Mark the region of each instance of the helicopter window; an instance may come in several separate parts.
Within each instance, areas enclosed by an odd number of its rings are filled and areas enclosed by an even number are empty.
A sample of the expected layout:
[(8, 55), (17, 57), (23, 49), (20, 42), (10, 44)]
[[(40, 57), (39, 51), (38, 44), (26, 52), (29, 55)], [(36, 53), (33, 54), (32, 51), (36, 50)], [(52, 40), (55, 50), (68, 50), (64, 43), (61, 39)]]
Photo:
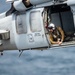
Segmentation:
[(41, 16), (40, 11), (32, 11), (30, 14), (30, 27), (32, 32), (36, 32), (37, 31), (38, 32), (42, 30), (40, 26), (41, 26), (41, 22), (40, 18)]
[(17, 15), (17, 19), (16, 22), (17, 20), (16, 25), (16, 30), (18, 34), (23, 34), (27, 33), (27, 28), (25, 19), (25, 15)]

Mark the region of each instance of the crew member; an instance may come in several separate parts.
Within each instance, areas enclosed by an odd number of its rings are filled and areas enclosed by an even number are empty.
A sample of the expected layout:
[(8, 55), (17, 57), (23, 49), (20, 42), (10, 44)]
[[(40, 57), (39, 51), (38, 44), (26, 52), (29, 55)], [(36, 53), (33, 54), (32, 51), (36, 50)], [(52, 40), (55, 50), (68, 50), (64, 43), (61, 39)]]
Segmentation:
[(49, 27), (48, 25), (48, 29), (50, 36), (50, 42), (53, 44), (57, 44), (61, 45), (64, 40), (64, 33), (62, 29), (60, 28), (62, 27), (57, 27), (52, 23), (50, 23)]

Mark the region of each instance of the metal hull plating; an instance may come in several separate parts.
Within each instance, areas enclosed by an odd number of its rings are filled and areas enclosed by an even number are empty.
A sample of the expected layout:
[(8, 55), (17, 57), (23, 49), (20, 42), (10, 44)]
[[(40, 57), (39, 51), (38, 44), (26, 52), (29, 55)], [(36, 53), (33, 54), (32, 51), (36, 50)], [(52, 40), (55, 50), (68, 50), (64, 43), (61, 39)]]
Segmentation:
[[(31, 49), (46, 48), (52, 47), (52, 46), (49, 40), (49, 36), (48, 32), (46, 33), (44, 22), (44, 18), (43, 15), (45, 7), (48, 8), (50, 11), (51, 9), (49, 8), (54, 6), (55, 8), (57, 5), (61, 7), (59, 8), (62, 8), (62, 10), (60, 10), (60, 14), (58, 9), (52, 10), (52, 11), (56, 13), (52, 13), (52, 12), (48, 15), (52, 18), (49, 19), (53, 18), (52, 21), (52, 22), (58, 24), (58, 22), (61, 26), (61, 20), (63, 25), (63, 26), (66, 31), (69, 30), (67, 26), (67, 24), (72, 27), (71, 30), (75, 29), (74, 28), (73, 26), (69, 25), (68, 21), (74, 22), (74, 27), (75, 25), (75, 3), (72, 2), (75, 0), (70, 1), (70, 0), (67, 1), (63, 0), (66, 2), (59, 2), (60, 0), (58, 2), (54, 3), (53, 0), (30, 0), (30, 3), (33, 5), (29, 7), (25, 6), (23, 2), (21, 1), (23, 0), (18, 0), (20, 1), (15, 1), (13, 4), (13, 9), (15, 9), (15, 11), (14, 12), (10, 14), (10, 13), (6, 16), (6, 13), (8, 12), (5, 12), (1, 14), (0, 15), (0, 30), (8, 31), (11, 33), (7, 33), (10, 36), (5, 36), (6, 34), (6, 32), (3, 34), (3, 32), (0, 32), (0, 51), (7, 50), (13, 50), (20, 49), (18, 50)], [(70, 17), (70, 18), (69, 20), (66, 16), (65, 18), (65, 15)], [(47, 3), (48, 4), (47, 7), (46, 6), (44, 3)], [(65, 9), (64, 11), (62, 5), (63, 6), (65, 7), (64, 10)], [(3, 39), (2, 35), (3, 36), (5, 37)], [(67, 45), (65, 42), (65, 46)], [(50, 2), (51, 4), (48, 3)], [(74, 39), (73, 41), (75, 42)], [(42, 6), (43, 4), (43, 8)], [(11, 11), (10, 9), (9, 13), (10, 11)], [(68, 16), (67, 14), (68, 12)], [(71, 24), (73, 24), (72, 22)], [(65, 6), (66, 4), (66, 7)], [(46, 18), (47, 20), (47, 17)], [(62, 17), (62, 20), (61, 19)], [(64, 43), (63, 44), (64, 46)], [(74, 43), (73, 44), (74, 46)]]

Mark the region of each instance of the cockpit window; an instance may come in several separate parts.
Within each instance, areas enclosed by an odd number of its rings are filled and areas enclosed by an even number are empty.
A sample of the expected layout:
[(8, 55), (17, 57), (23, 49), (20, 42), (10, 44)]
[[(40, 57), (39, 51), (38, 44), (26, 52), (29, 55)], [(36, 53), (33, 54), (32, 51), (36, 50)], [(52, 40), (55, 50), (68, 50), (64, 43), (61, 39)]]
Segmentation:
[(41, 21), (40, 17), (41, 17), (40, 11), (32, 11), (30, 14), (30, 27), (32, 32), (38, 32), (42, 30), (41, 27)]

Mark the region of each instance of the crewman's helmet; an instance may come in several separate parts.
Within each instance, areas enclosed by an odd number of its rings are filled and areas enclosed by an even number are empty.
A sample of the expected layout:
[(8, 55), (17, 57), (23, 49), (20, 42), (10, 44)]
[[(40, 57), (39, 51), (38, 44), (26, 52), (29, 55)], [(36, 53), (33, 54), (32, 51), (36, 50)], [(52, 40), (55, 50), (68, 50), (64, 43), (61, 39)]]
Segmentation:
[(56, 30), (55, 29), (55, 25), (52, 23), (50, 23), (48, 27), (50, 29)]

